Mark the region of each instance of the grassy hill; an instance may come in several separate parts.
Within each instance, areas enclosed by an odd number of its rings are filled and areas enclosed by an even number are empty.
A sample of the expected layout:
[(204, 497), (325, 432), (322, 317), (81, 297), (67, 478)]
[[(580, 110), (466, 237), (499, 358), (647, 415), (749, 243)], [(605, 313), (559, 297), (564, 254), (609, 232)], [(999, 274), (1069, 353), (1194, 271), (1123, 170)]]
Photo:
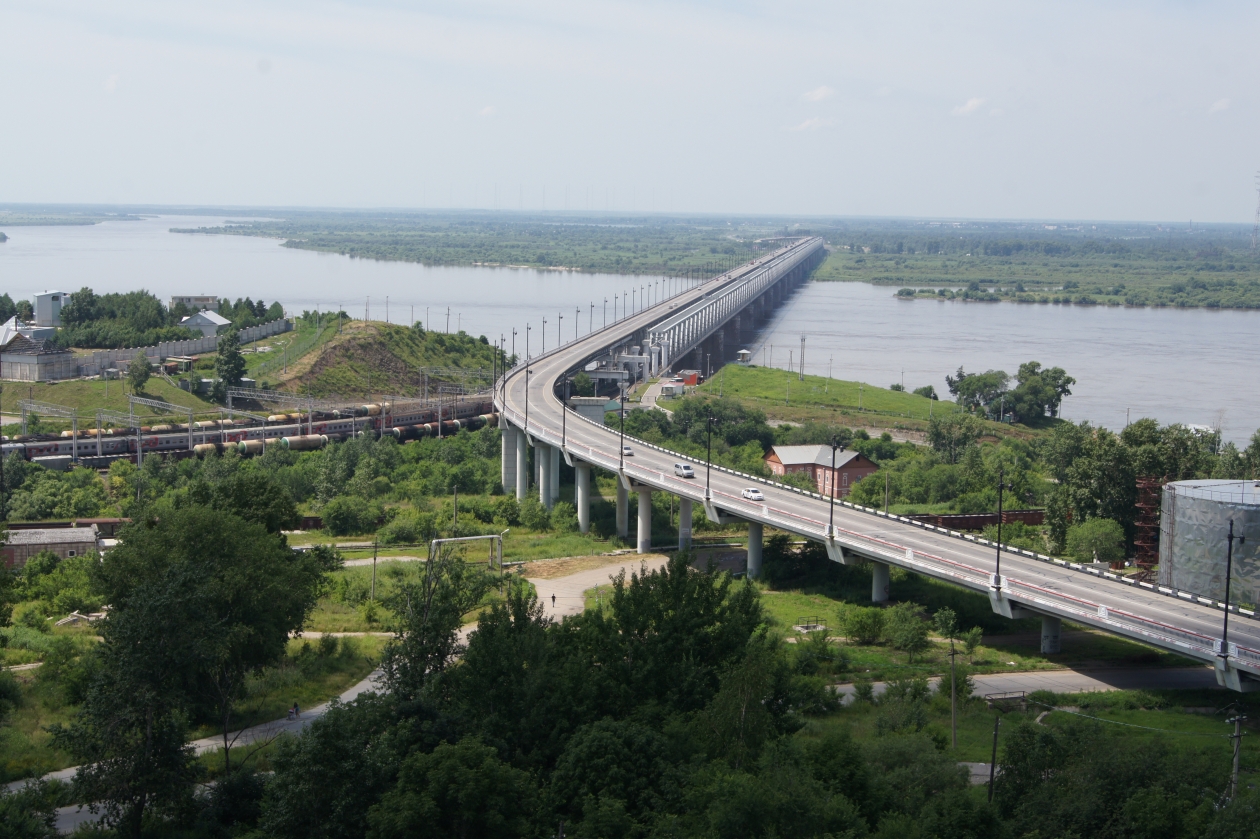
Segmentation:
[[(375, 322), (352, 321), (344, 324), (343, 331), (297, 362), (289, 360), (289, 376), (279, 378), (278, 388), (320, 396), (366, 396), (373, 394), (421, 395), (425, 385), (424, 368), (438, 367), (485, 370), (487, 384), (493, 367), (495, 350), (481, 339), (464, 333), (446, 334)], [(463, 381), (459, 376), (441, 376), (429, 374), (430, 394), (438, 383), (475, 384), (474, 380)]]
[[(698, 388), (700, 392), (736, 399), (765, 413), (769, 419), (798, 423), (821, 422), (857, 427), (926, 430), (928, 418), (957, 411), (953, 401), (934, 400), (907, 392), (900, 392), (863, 383), (806, 375), (803, 382), (798, 380), (798, 374), (783, 369), (729, 364)], [(985, 429), (995, 436), (1029, 437), (1037, 433), (1023, 426), (984, 421)]]
[[(18, 400), (29, 399), (77, 409), (82, 423), (95, 421), (95, 410), (106, 409), (126, 413), (128, 409), (128, 391), (125, 381), (79, 380), (49, 383), (4, 382), (0, 410), (7, 415), (19, 415), (19, 411)], [(192, 408), (201, 411), (214, 407), (209, 403), (171, 385), (159, 377), (155, 376), (150, 379), (141, 395), (147, 398), (171, 403), (179, 408)], [(59, 425), (63, 422), (55, 418), (41, 416), (41, 420)], [(64, 426), (69, 429), (69, 421), (64, 421)], [(143, 408), (144, 413), (148, 415), (149, 409)], [(6, 434), (11, 433), (6, 425)]]

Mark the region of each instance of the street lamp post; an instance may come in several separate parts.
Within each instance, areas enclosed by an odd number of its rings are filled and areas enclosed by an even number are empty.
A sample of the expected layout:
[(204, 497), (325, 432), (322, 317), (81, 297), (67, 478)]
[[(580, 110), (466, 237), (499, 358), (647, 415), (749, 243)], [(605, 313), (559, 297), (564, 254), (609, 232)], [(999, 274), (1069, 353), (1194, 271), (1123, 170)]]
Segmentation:
[(1245, 535), (1234, 535), (1234, 521), (1230, 518), (1227, 540), (1227, 563), (1225, 585), (1224, 613), (1222, 639), (1222, 657), (1227, 659), (1229, 655), (1228, 634), (1228, 624), (1230, 595), (1232, 572), (1232, 549), (1236, 540), (1240, 545), (1245, 543)]
[(608, 300), (606, 296), (603, 301), (603, 327), (607, 327), (607, 304)]
[(995, 576), (1000, 587), (1000, 566), (1002, 542), (1001, 541), (1001, 532), (1003, 513), (1003, 503), (1004, 491), (1009, 490), (1013, 490), (1014, 486), (1005, 482), (1004, 477), (1004, 468), (999, 470), (998, 494), (998, 515), (996, 549)]
[(624, 382), (620, 382), (619, 405), (620, 435), (619, 458), (619, 472), (624, 474), (624, 456), (625, 452), (624, 433), (624, 425), (626, 394), (626, 386)]
[(837, 439), (833, 436), (831, 443), (832, 454), (831, 463), (829, 526), (828, 532), (830, 538), (835, 539), (834, 520), (834, 506), (836, 490), (836, 457), (837, 449), (844, 450), (846, 446), (838, 444)]
[(707, 502), (711, 499), (711, 435), (713, 426), (717, 420), (711, 414), (707, 416), (706, 425), (706, 485), (705, 498)]
[(557, 347), (561, 346), (563, 342), (562, 337), (562, 321), (563, 317), (562, 313), (558, 313), (557, 322)]
[(525, 349), (527, 362), (530, 358), (530, 334), (532, 329), (531, 325), (527, 323), (526, 328), (526, 344)]
[(545, 355), (545, 327), (548, 321), (545, 317), (541, 319), (543, 325), (540, 331), (541, 341), (542, 343), (540, 352)]

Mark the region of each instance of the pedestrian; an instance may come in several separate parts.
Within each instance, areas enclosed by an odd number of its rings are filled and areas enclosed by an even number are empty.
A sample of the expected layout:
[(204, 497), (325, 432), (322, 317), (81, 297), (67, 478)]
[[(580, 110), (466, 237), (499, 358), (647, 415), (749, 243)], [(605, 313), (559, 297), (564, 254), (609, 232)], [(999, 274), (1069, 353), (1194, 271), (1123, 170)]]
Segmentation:
[(300, 709), (297, 702), (295, 701), (292, 708), (292, 713), (295, 718), (300, 718)]
[(556, 595), (553, 593), (551, 596), (552, 603), (553, 607), (554, 608), (556, 604)]

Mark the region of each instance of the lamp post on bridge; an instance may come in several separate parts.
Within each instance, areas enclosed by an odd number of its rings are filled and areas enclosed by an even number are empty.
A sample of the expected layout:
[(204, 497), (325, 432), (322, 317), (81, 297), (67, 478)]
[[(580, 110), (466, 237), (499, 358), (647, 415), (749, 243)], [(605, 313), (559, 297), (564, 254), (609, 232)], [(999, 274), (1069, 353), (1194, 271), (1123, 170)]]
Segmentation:
[(706, 502), (711, 501), (711, 438), (713, 426), (717, 423), (717, 419), (709, 413), (706, 419), (706, 483), (705, 498)]
[(541, 344), (541, 348), (540, 353), (545, 355), (545, 328), (548, 321), (544, 316), (542, 319), (542, 329), (540, 330)]
[(562, 321), (563, 317), (562, 313), (558, 313), (557, 322), (557, 349), (563, 344), (562, 336)]
[(1221, 658), (1229, 659), (1228, 629), (1229, 606), (1232, 574), (1232, 549), (1236, 540), (1240, 545), (1245, 543), (1245, 535), (1234, 535), (1234, 522), (1232, 517), (1229, 522), (1229, 529), (1227, 537), (1227, 559), (1222, 640), (1222, 649)]
[(526, 339), (525, 352), (527, 361), (531, 358), (530, 349), (530, 335), (532, 327), (531, 325), (527, 323), (526, 328)]
[(624, 426), (626, 395), (626, 382), (623, 381), (619, 383), (620, 387), (619, 396), (619, 415), (620, 435), (619, 458), (619, 473), (624, 474), (624, 457), (625, 453), (624, 432)]
[(837, 449), (843, 451), (846, 446), (838, 444), (837, 438), (833, 436), (831, 442), (832, 457), (831, 462), (830, 503), (828, 533), (829, 537), (834, 540), (835, 536), (834, 521), (834, 512), (836, 488), (837, 484), (836, 479), (836, 457)]
[(1004, 468), (999, 469), (998, 496), (998, 513), (995, 568), (995, 577), (1000, 588), (1000, 566), (1002, 542), (1001, 541), (1001, 531), (1003, 515), (1003, 503), (1004, 491), (1011, 490), (1015, 490), (1013, 484), (1006, 483), (1004, 477)]
[(603, 327), (607, 327), (607, 304), (608, 300), (605, 295), (603, 302)]

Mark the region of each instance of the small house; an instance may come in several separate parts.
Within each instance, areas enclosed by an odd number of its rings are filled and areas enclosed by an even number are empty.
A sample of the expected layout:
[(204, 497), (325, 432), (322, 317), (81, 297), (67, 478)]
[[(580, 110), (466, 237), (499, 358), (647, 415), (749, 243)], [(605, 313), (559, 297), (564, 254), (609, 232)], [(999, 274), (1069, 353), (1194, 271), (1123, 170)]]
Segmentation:
[(231, 325), (231, 321), (216, 312), (205, 310), (182, 319), (181, 325), (191, 329), (199, 331), (206, 337), (213, 337)]
[(6, 569), (22, 569), (29, 558), (43, 551), (51, 551), (64, 559), (99, 550), (99, 533), (95, 526), (82, 527), (69, 527), (8, 530), (7, 539), (0, 546), (0, 556)]
[(878, 466), (861, 453), (853, 450), (837, 450), (835, 454), (834, 481), (833, 485), (832, 452), (830, 445), (807, 445), (803, 446), (774, 446), (763, 460), (774, 475), (800, 474), (809, 475), (818, 493), (842, 498), (848, 495), (853, 484), (865, 477), (878, 471)]

